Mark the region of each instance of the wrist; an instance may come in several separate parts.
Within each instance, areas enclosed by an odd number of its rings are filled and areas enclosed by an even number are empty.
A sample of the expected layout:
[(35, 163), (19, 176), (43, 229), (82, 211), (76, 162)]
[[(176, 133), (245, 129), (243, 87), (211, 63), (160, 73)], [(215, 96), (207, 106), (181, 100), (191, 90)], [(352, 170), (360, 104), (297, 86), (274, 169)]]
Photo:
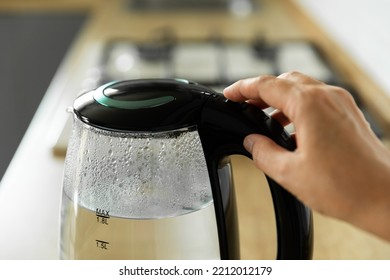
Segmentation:
[(361, 187), (364, 188), (363, 184), (366, 184), (367, 191), (355, 205), (356, 212), (351, 222), (357, 226), (378, 236), (390, 242), (390, 151), (386, 149), (380, 154), (381, 159), (377, 161), (380, 164), (367, 167), (372, 171), (365, 177), (371, 179), (366, 182), (362, 182)]

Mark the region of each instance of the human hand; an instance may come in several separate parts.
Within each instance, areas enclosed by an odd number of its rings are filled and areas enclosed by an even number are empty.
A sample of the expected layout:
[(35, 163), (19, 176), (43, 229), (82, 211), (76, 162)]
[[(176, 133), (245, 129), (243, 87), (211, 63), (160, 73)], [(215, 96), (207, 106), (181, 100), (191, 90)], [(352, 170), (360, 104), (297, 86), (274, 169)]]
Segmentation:
[(245, 148), (251, 153), (256, 166), (288, 190), (304, 203), (316, 211), (348, 222), (390, 241), (390, 152), (373, 133), (363, 115), (356, 105), (351, 95), (344, 89), (328, 85), (297, 72), (292, 72), (277, 76), (264, 76), (239, 81), (224, 90), (225, 97), (236, 102), (248, 101), (263, 109), (270, 106), (280, 111), (272, 116), (285, 125), (290, 121), (295, 125), (296, 151), (287, 151), (265, 136), (255, 134), (247, 136), (244, 141)]

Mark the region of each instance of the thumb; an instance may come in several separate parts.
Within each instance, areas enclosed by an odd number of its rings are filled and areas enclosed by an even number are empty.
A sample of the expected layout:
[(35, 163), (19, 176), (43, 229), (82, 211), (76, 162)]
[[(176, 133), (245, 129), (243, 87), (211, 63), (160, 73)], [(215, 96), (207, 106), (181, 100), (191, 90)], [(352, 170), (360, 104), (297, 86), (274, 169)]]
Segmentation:
[(257, 167), (270, 177), (279, 183), (283, 185), (283, 183), (289, 180), (288, 177), (290, 172), (288, 172), (289, 166), (291, 166), (289, 163), (292, 153), (277, 144), (272, 140), (265, 136), (257, 134), (252, 134), (247, 136), (244, 140), (244, 146), (247, 151), (252, 154), (253, 161)]

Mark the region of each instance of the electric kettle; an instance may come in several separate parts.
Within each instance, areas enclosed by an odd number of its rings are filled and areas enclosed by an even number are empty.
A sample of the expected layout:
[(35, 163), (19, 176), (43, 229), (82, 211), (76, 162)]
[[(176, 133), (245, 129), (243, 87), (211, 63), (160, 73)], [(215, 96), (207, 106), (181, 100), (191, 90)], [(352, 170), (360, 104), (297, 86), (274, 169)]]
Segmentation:
[[(279, 123), (269, 117), (261, 110), (247, 103), (237, 103), (230, 101), (211, 89), (191, 81), (176, 79), (144, 79), (109, 83), (79, 96), (70, 111), (74, 114), (73, 128), (68, 147), (65, 163), (61, 216), (60, 258), (65, 259), (239, 259), (237, 216), (229, 155), (236, 154), (250, 156), (242, 145), (244, 137), (252, 132), (266, 135), (287, 149), (294, 150), (295, 144)], [(273, 200), (277, 230), (277, 259), (310, 259), (312, 252), (312, 215), (309, 209), (270, 178), (267, 178)]]

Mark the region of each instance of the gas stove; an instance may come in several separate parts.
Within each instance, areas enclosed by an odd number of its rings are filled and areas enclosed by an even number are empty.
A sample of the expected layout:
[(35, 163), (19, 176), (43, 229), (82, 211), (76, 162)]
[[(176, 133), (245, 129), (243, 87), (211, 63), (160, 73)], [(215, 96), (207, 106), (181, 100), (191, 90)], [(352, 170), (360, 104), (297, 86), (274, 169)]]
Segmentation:
[(138, 79), (147, 78), (179, 78), (194, 81), (212, 88), (218, 92), (222, 92), (225, 87), (240, 79), (268, 74), (275, 75), (290, 71), (299, 71), (326, 83), (344, 87), (350, 91), (378, 137), (382, 137), (382, 131), (365, 107), (354, 88), (345, 83), (342, 76), (334, 70), (316, 45), (309, 41), (303, 40), (289, 40), (272, 43), (268, 42), (261, 36), (254, 36), (253, 40), (249, 42), (234, 40), (225, 40), (218, 36), (212, 36), (207, 40), (177, 40), (171, 30), (167, 29), (160, 33), (157, 39), (146, 42), (137, 42), (126, 39), (118, 39), (109, 41), (105, 46), (99, 63), (101, 71), (99, 82), (101, 84), (114, 80)]
[(166, 34), (157, 40), (148, 42), (137, 42), (122, 39), (112, 40), (106, 44), (99, 63), (101, 71), (100, 84), (114, 80), (138, 79), (147, 78), (178, 78), (190, 80), (206, 85), (218, 91), (239, 79), (267, 74), (277, 75), (281, 73), (293, 70), (300, 71), (328, 83), (338, 83), (339, 78), (324, 59), (318, 50), (312, 43), (302, 40), (285, 41), (271, 44), (259, 37), (251, 42), (244, 42), (214, 38), (207, 40), (189, 40), (177, 41), (171, 34)]

